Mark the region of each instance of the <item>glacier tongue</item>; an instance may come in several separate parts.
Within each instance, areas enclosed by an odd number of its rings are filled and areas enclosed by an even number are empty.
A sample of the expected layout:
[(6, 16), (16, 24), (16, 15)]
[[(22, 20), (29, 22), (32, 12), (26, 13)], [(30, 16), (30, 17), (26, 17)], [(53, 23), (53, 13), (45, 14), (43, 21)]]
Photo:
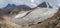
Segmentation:
[[(12, 22), (13, 22), (17, 24), (24, 25), (35, 24), (42, 21), (46, 20), (54, 15), (58, 10), (59, 9), (55, 9), (45, 8), (37, 8), (34, 10), (26, 16), (23, 18), (18, 17), (18, 18), (12, 20)], [(19, 16), (20, 16), (20, 15), (19, 14)]]

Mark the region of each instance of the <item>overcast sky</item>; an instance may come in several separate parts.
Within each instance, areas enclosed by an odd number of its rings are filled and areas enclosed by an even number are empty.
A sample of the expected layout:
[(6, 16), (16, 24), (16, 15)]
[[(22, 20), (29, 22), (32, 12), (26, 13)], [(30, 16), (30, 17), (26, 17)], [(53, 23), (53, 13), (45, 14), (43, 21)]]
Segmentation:
[[(8, 4), (13, 4), (20, 5), (25, 4), (30, 7), (33, 8), (35, 7), (44, 1), (45, 0), (0, 0), (0, 8), (4, 7)], [(51, 3), (49, 4), (55, 7), (60, 6), (60, 0), (47, 0), (45, 1)]]

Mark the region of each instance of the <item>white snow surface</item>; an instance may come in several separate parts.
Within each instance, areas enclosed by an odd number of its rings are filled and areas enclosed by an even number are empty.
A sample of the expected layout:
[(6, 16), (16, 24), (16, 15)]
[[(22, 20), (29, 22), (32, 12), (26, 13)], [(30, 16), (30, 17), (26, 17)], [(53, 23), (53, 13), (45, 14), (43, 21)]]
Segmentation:
[(58, 10), (59, 9), (55, 9), (45, 8), (37, 8), (34, 10), (26, 16), (22, 18), (20, 18), (22, 14), (23, 15), (25, 15), (26, 13), (23, 14), (23, 12), (20, 16), (18, 13), (19, 16), (16, 18), (12, 19), (12, 23), (13, 22), (17, 24), (24, 25), (35, 24), (42, 21), (47, 20), (47, 19), (52, 17)]

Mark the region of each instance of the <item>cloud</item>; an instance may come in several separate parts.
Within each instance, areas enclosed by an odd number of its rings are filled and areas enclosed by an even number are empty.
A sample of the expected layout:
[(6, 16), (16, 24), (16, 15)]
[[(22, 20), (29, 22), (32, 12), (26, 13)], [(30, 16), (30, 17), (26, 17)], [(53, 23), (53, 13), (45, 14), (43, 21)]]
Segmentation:
[(0, 8), (6, 6), (8, 3), (7, 4), (8, 0), (0, 0)]

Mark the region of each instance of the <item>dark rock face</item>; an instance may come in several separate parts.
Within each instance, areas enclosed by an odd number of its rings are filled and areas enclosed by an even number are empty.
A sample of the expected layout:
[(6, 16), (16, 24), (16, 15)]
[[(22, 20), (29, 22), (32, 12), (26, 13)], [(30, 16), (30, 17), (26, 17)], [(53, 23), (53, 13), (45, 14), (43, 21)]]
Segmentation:
[(16, 5), (12, 4), (8, 4), (7, 6), (1, 9), (3, 11), (7, 13), (11, 12), (14, 8), (15, 10)]
[(8, 4), (7, 6), (1, 9), (0, 10), (6, 13), (9, 13), (13, 11), (16, 12), (23, 11), (21, 10), (25, 11), (30, 10), (32, 9), (28, 6), (26, 5), (18, 5), (18, 6), (14, 4)]
[(17, 9), (22, 10), (31, 10), (31, 8), (29, 6), (25, 5), (19, 5), (18, 4)]
[(44, 8), (42, 7), (46, 8), (47, 7), (46, 2), (44, 2), (39, 5), (37, 6), (39, 7), (41, 7)]
[(50, 9), (51, 8), (53, 7), (48, 3), (46, 4), (46, 2), (44, 2), (40, 4), (36, 7), (47, 8), (47, 5), (48, 4)]

